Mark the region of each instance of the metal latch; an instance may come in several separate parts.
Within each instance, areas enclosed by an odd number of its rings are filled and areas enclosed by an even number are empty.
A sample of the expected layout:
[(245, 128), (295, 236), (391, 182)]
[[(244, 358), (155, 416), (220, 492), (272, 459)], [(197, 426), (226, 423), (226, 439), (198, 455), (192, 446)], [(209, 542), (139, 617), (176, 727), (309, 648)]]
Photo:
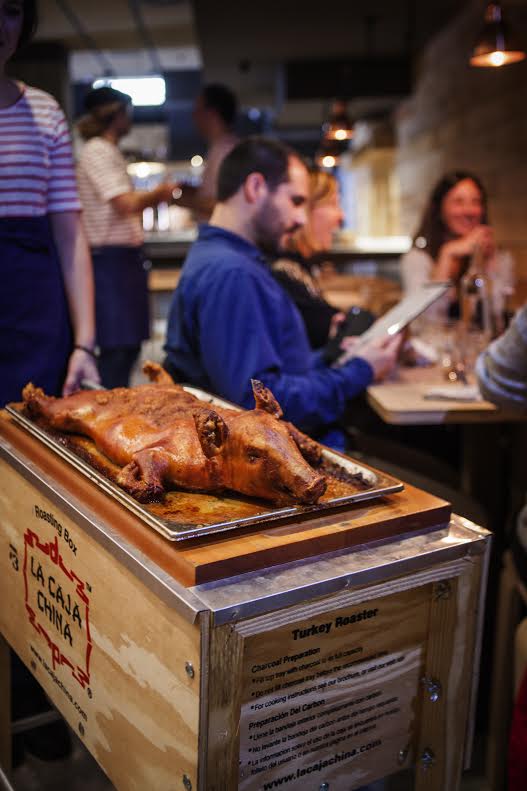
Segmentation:
[(421, 680), (430, 701), (435, 703), (441, 698), (442, 692), (442, 687), (440, 681), (434, 678), (425, 676)]

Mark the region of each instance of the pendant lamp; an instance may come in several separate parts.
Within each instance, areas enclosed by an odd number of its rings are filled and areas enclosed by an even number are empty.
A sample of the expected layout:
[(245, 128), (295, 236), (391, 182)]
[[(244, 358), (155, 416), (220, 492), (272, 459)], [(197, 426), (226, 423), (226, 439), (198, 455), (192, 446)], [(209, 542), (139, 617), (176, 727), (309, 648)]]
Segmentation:
[(318, 167), (326, 169), (331, 169), (335, 167), (339, 164), (343, 148), (340, 141), (323, 139), (322, 140), (315, 155), (315, 163)]
[(526, 57), (525, 50), (515, 41), (503, 19), (503, 13), (500, 2), (489, 2), (486, 9), (483, 28), (477, 41), (470, 59), (470, 65), (478, 67), (497, 67), (521, 61)]
[(322, 128), (324, 138), (327, 140), (335, 140), (340, 142), (350, 140), (353, 136), (353, 125), (347, 113), (345, 101), (338, 100), (334, 102), (331, 113), (328, 120), (324, 124)]

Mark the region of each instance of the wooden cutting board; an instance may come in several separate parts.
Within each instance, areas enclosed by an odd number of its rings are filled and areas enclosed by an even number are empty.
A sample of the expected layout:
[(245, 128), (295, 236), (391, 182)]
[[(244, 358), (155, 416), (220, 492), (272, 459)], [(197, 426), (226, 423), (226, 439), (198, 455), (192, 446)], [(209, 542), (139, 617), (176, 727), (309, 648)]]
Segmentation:
[[(344, 549), (375, 540), (442, 527), (448, 523), (451, 513), (450, 503), (408, 485), (400, 493), (346, 507), (338, 511), (314, 517), (310, 515), (287, 524), (247, 527), (224, 535), (218, 534), (177, 545), (165, 539), (50, 450), (11, 421), (6, 412), (0, 414), (0, 438), (12, 445), (19, 454), (29, 460), (52, 485), (57, 484), (85, 509), (119, 533), (165, 571), (187, 587)], [(28, 486), (17, 472), (14, 485)]]

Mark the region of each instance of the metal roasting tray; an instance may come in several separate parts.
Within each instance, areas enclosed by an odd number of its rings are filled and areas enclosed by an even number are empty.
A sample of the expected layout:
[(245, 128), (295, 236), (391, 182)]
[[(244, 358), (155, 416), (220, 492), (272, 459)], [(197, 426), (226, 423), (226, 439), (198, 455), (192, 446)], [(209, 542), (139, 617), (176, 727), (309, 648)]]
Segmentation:
[[(401, 481), (326, 448), (323, 452), (324, 459), (332, 464), (339, 466), (352, 475), (359, 475), (369, 484), (369, 488), (334, 497), (310, 506), (290, 506), (273, 508), (270, 504), (237, 495), (222, 498), (212, 494), (206, 496), (209, 501), (226, 499), (227, 508), (232, 501), (234, 514), (236, 510), (236, 501), (245, 503), (254, 502), (254, 515), (215, 520), (211, 523), (187, 522), (173, 521), (153, 512), (158, 505), (140, 503), (71, 449), (63, 444), (58, 436), (41, 427), (19, 411), (20, 407), (9, 405), (5, 408), (15, 422), (44, 444), (131, 512), (170, 541), (188, 540), (248, 526), (266, 525), (289, 521), (296, 521), (307, 515), (315, 516), (325, 514), (329, 511), (401, 491), (405, 487)], [(239, 409), (235, 405), (207, 393), (197, 388), (185, 385), (184, 389), (201, 400), (224, 408)], [(196, 494), (196, 498), (205, 496)]]

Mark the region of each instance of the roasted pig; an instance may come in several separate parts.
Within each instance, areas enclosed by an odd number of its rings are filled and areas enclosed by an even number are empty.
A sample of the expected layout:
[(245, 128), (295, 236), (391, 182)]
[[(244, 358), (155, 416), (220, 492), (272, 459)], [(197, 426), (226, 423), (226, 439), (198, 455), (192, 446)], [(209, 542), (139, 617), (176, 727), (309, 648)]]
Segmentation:
[(256, 408), (248, 411), (212, 407), (175, 384), (163, 368), (154, 363), (146, 363), (144, 369), (151, 380), (150, 384), (111, 390), (81, 391), (64, 398), (49, 397), (30, 383), (24, 388), (23, 396), (26, 412), (52, 429), (88, 436), (106, 457), (121, 467), (116, 483), (141, 502), (160, 500), (169, 488), (216, 492), (227, 489), (280, 504), (314, 504), (326, 490), (326, 478), (311, 466), (320, 462), (320, 447), (288, 423), (281, 420), (281, 410), (272, 393), (259, 382), (253, 381)]

